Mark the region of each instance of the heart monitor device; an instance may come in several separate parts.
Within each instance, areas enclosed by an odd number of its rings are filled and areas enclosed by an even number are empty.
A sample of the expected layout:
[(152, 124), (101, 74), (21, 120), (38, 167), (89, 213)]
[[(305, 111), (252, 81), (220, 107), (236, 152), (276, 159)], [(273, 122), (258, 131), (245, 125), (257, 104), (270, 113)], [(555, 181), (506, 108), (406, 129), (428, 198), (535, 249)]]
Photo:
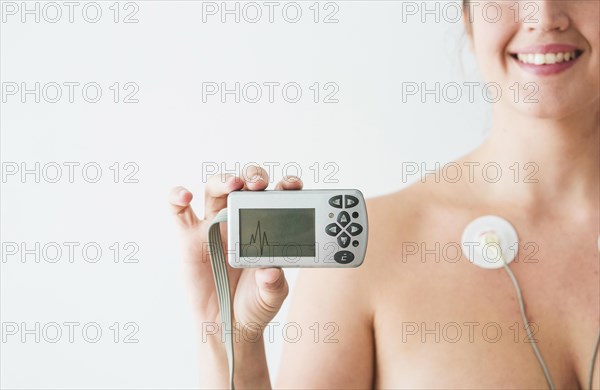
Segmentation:
[(342, 190), (261, 191), (238, 191), (230, 193), (228, 197), (227, 219), (228, 223), (228, 261), (231, 266), (239, 268), (260, 267), (356, 267), (362, 264), (366, 252), (368, 233), (367, 212), (363, 195), (358, 189)]

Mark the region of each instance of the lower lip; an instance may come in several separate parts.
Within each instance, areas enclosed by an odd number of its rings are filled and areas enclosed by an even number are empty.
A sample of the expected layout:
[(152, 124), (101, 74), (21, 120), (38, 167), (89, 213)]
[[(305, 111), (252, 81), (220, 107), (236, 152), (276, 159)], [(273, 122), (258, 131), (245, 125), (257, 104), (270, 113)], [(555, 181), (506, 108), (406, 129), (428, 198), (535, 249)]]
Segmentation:
[(528, 72), (536, 75), (543, 76), (547, 76), (557, 74), (562, 72), (574, 65), (578, 61), (581, 56), (569, 61), (552, 64), (539, 65), (524, 63), (515, 58), (511, 57), (519, 66)]

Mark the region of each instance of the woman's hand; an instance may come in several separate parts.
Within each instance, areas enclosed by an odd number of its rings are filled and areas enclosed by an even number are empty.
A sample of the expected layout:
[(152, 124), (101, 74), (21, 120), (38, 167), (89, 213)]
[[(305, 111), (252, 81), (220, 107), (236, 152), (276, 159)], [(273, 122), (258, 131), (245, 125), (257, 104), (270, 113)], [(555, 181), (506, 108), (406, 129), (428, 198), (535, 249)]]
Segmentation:
[[(208, 231), (211, 221), (220, 210), (227, 207), (227, 197), (230, 192), (238, 190), (261, 191), (267, 188), (269, 181), (268, 173), (262, 167), (252, 166), (245, 170), (247, 176), (237, 177), (233, 175), (216, 175), (209, 178), (205, 188), (205, 216), (202, 220), (196, 216), (190, 204), (193, 194), (182, 187), (175, 187), (170, 194), (170, 201), (173, 213), (181, 226), (186, 264), (190, 265), (194, 296), (200, 320), (221, 324), (217, 295), (208, 254)], [(237, 326), (244, 327), (248, 324), (260, 324), (260, 330), (254, 326), (245, 328), (242, 334), (246, 335), (250, 332), (256, 332), (257, 336), (262, 334), (262, 328), (272, 320), (279, 310), (288, 293), (288, 285), (283, 272), (280, 268), (251, 268), (243, 269), (233, 268), (227, 265), (234, 313), (233, 318)], [(298, 177), (286, 177), (277, 184), (275, 190), (300, 190), (303, 184)], [(226, 227), (222, 223), (221, 230), (224, 248), (227, 248), (227, 238)]]

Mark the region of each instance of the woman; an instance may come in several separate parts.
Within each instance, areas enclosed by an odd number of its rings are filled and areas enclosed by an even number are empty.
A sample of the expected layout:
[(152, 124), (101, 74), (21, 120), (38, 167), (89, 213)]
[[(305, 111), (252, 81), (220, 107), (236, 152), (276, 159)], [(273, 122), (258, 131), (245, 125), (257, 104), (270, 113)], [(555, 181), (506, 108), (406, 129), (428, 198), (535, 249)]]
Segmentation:
[[(599, 203), (600, 1), (495, 2), (493, 7), (502, 9), (502, 19), (493, 22), (482, 11), (490, 1), (465, 2), (463, 12), (470, 45), (486, 81), (499, 84), (504, 95), (494, 104), (491, 133), (482, 146), (456, 162), (462, 167), (475, 167), (472, 174), (464, 174), (457, 180), (435, 180), (434, 175), (402, 191), (368, 201), (370, 227), (368, 251), (364, 265), (355, 269), (301, 269), (288, 321), (295, 322), (307, 333), (316, 322), (322, 331), (317, 340), (306, 336), (296, 343), (285, 343), (282, 364), (275, 388), (547, 388), (545, 377), (527, 339), (514, 288), (504, 272), (481, 269), (447, 248), (450, 243), (460, 243), (462, 230), (472, 220), (487, 213), (502, 216), (514, 225), (520, 237), (519, 257), (511, 266), (521, 285), (535, 339), (557, 388), (584, 388), (600, 323), (598, 240)], [(264, 191), (269, 180), (264, 169), (257, 166), (249, 177), (213, 177), (206, 185), (204, 220), (197, 218), (190, 206), (192, 194), (180, 186), (172, 191), (171, 204), (186, 238), (187, 255), (192, 263), (198, 316), (202, 322), (220, 322), (210, 262), (200, 261), (210, 219), (226, 205), (226, 194), (236, 190)], [(230, 269), (236, 320), (240, 323), (268, 323), (277, 313), (289, 291), (283, 272), (278, 269)], [(270, 388), (263, 341), (257, 330), (258, 341), (243, 340), (235, 345), (236, 387), (241, 388)], [(227, 360), (218, 334), (200, 345), (203, 387), (227, 388)], [(492, 180), (476, 168), (490, 162), (502, 168), (503, 175)], [(300, 190), (301, 181), (282, 179), (276, 190)], [(327, 323), (334, 323), (333, 343), (324, 342)], [(597, 361), (593, 388), (600, 387)]]

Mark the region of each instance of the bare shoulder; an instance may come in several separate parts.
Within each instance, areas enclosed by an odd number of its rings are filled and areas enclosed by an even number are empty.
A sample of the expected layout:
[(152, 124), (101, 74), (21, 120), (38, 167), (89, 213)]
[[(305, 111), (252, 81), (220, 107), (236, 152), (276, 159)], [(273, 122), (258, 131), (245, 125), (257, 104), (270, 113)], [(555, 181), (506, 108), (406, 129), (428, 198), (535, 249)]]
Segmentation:
[(388, 262), (392, 253), (398, 254), (403, 242), (419, 242), (431, 237), (436, 237), (436, 232), (447, 231), (447, 227), (463, 213), (464, 208), (460, 203), (460, 190), (443, 184), (418, 182), (402, 190), (390, 194), (369, 199), (367, 203), (369, 218), (369, 229), (368, 260), (375, 265), (381, 261)]
[(422, 215), (427, 209), (421, 206), (422, 197), (410, 189), (396, 193), (367, 200), (369, 224), (369, 235), (366, 259), (360, 267), (341, 269), (305, 268), (300, 271), (290, 298), (291, 302), (287, 321), (300, 329), (305, 336), (298, 342), (284, 343), (282, 364), (277, 383), (278, 388), (298, 387), (309, 388), (372, 388), (375, 377), (375, 314), (379, 308), (377, 295), (384, 290), (389, 290), (389, 279), (383, 277), (387, 271), (384, 263), (394, 261), (390, 256), (399, 244), (401, 234), (399, 229), (407, 231), (422, 219)]
[(365, 261), (360, 267), (345, 269), (301, 269), (292, 293), (288, 320), (308, 335), (299, 342), (284, 344), (282, 364), (277, 388), (286, 388), (300, 385), (305, 388), (372, 388), (377, 376), (375, 362), (388, 360), (376, 357), (376, 335), (382, 331), (381, 322), (388, 322), (384, 313), (411, 312), (414, 303), (413, 292), (425, 285), (419, 282), (431, 272), (414, 262), (403, 262), (403, 250), (406, 242), (423, 240), (439, 228), (440, 218), (446, 218), (438, 211), (444, 207), (445, 198), (436, 194), (436, 187), (419, 183), (401, 191), (367, 200), (369, 235)]
[[(406, 264), (406, 253), (402, 252), (415, 243), (421, 242), (432, 237), (437, 238), (436, 231), (444, 231), (444, 226), (452, 216), (448, 213), (447, 196), (441, 196), (437, 184), (418, 183), (405, 189), (386, 195), (367, 199), (369, 233), (366, 258), (361, 267), (344, 269), (301, 269), (292, 296), (292, 315), (299, 314), (311, 318), (306, 312), (311, 310), (316, 317), (320, 308), (302, 302), (320, 302), (320, 307), (331, 307), (336, 309), (327, 311), (338, 320), (346, 316), (355, 323), (365, 328), (371, 328), (380, 294), (384, 291), (395, 268), (401, 265), (411, 275), (410, 264)], [(295, 297), (303, 297), (301, 302)], [(423, 267), (414, 268), (414, 272)], [(343, 304), (350, 301), (351, 305)]]
[(418, 182), (402, 190), (383, 196), (373, 198), (368, 201), (369, 224), (369, 240), (367, 254), (362, 272), (363, 283), (369, 286), (370, 304), (374, 311), (373, 317), (376, 323), (377, 313), (386, 309), (385, 305), (389, 303), (391, 294), (396, 297), (394, 303), (396, 310), (410, 311), (415, 303), (412, 297), (417, 296), (430, 286), (435, 285), (441, 287), (455, 282), (464, 262), (460, 245), (462, 231), (478, 208), (470, 198), (465, 186), (431, 182), (422, 183)]
[[(403, 262), (407, 255), (403, 250), (430, 239), (442, 239), (444, 232), (452, 230), (448, 225), (454, 225), (460, 218), (460, 207), (453, 198), (457, 194), (451, 193), (453, 189), (437, 183), (423, 183), (419, 182), (399, 191), (385, 195), (367, 199), (367, 207), (369, 223), (369, 236), (365, 261), (360, 267), (348, 269), (301, 269), (298, 281), (303, 300), (319, 299), (323, 300), (321, 290), (325, 289), (329, 291), (326, 299), (332, 299), (332, 305), (336, 301), (352, 301), (352, 311), (368, 324), (372, 319), (375, 307), (372, 291), (382, 289), (381, 283), (390, 272), (390, 267)], [(308, 288), (303, 286), (311, 286), (310, 291), (303, 291)], [(307, 299), (307, 293), (312, 299)]]
[[(428, 236), (441, 216), (440, 209), (445, 207), (443, 198), (428, 183), (418, 183), (405, 189), (385, 195), (367, 199), (368, 222), (369, 232), (366, 259), (360, 267), (345, 269), (301, 269), (297, 285), (300, 291), (293, 292), (308, 300), (317, 299), (324, 303), (330, 299), (332, 305), (341, 301), (351, 301), (353, 316), (367, 324), (372, 319), (374, 307), (371, 291), (383, 287), (376, 281), (381, 280), (382, 273), (386, 273), (386, 267), (402, 257), (401, 250), (405, 241), (412, 242)], [(324, 297), (320, 294), (320, 289), (326, 289), (330, 292)]]

